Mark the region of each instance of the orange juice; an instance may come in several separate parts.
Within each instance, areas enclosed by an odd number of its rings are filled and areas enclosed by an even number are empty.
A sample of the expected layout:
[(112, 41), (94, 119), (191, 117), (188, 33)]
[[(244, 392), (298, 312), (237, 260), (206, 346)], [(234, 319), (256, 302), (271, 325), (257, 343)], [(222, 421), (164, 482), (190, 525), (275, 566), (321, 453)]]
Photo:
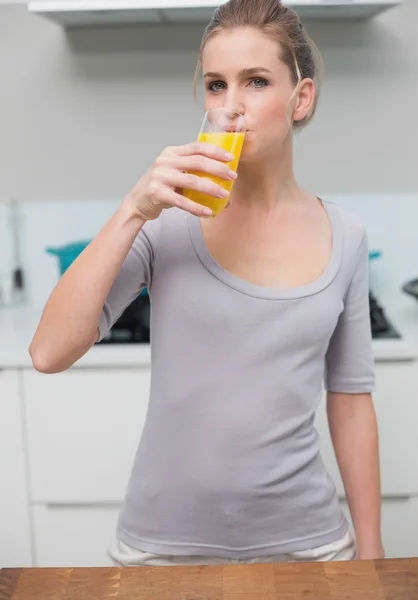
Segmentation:
[[(232, 170), (236, 171), (238, 166), (245, 138), (245, 132), (222, 132), (214, 133), (211, 132), (199, 134), (198, 141), (205, 142), (221, 147), (235, 156), (233, 160), (227, 163)], [(183, 195), (193, 201), (207, 207), (211, 208), (214, 216), (218, 215), (227, 205), (230, 199), (217, 198), (194, 190), (183, 189)], [(231, 193), (234, 181), (232, 180), (225, 180), (219, 177), (205, 173), (197, 172), (192, 172), (192, 174), (208, 178), (220, 185)]]

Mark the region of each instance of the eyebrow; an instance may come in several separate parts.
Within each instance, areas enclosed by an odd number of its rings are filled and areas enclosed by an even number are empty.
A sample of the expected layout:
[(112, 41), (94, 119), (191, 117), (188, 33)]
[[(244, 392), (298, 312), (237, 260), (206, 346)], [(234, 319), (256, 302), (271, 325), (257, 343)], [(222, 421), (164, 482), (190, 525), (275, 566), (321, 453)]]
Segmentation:
[[(254, 68), (249, 68), (243, 69), (239, 72), (239, 76), (242, 77), (254, 75), (260, 73), (268, 73), (272, 74), (270, 70), (264, 67), (252, 67)], [(223, 77), (221, 73), (217, 72), (208, 72), (204, 74), (204, 79), (211, 78), (221, 78)]]

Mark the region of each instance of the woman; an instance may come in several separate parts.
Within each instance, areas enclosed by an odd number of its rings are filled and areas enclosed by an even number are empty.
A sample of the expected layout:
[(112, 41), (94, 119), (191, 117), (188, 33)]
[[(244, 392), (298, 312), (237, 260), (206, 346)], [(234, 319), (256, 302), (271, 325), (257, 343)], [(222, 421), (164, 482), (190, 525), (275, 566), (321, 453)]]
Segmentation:
[[(63, 371), (79, 359), (109, 328), (145, 285), (149, 288), (152, 305), (152, 385), (148, 414), (111, 553), (118, 565), (193, 564), (379, 558), (384, 556), (380, 531), (380, 492), (376, 420), (371, 397), (374, 379), (368, 299), (368, 243), (363, 225), (331, 203), (324, 203), (295, 183), (292, 162), (292, 131), (309, 123), (316, 109), (320, 63), (314, 46), (294, 12), (275, 0), (232, 0), (218, 9), (204, 36), (201, 51), (206, 109), (224, 106), (244, 114), (249, 128), (229, 208), (214, 219), (205, 219), (211, 212), (183, 197), (182, 189), (200, 190), (218, 198), (223, 189), (209, 180), (188, 174), (195, 170), (235, 179), (226, 162), (232, 158), (218, 148), (200, 143), (165, 149), (90, 245), (64, 275), (48, 301), (30, 349), (35, 368), (48, 374)], [(341, 512), (335, 489), (321, 460), (314, 420), (325, 378), (331, 432), (355, 528), (356, 543)]]

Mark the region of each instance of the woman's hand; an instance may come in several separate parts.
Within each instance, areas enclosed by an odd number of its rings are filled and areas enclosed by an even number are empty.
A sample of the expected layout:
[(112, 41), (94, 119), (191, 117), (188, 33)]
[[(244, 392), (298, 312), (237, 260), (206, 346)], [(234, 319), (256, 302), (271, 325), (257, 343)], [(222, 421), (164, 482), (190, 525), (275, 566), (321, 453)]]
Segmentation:
[(156, 160), (153, 166), (141, 179), (124, 200), (129, 206), (133, 213), (146, 221), (156, 219), (164, 208), (177, 207), (198, 216), (211, 216), (211, 210), (184, 197), (181, 193), (183, 189), (187, 189), (199, 191), (217, 198), (227, 198), (229, 194), (223, 187), (206, 178), (191, 174), (190, 171), (207, 173), (228, 180), (236, 179), (236, 174), (226, 163), (234, 157), (221, 148), (214, 145), (202, 142), (194, 142), (183, 146), (166, 148)]
[(385, 558), (385, 551), (383, 546), (381, 542), (375, 542), (377, 543), (369, 544), (365, 545), (360, 543), (357, 548), (357, 560), (377, 560)]

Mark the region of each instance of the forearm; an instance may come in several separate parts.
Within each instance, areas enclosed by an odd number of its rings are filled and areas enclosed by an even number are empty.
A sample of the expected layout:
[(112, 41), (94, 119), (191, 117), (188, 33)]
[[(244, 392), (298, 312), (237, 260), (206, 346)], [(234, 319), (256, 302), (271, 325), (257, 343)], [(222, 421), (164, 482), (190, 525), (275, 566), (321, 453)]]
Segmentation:
[(380, 553), (381, 543), (381, 494), (377, 421), (372, 399), (370, 394), (353, 395), (336, 393), (328, 393), (327, 409), (331, 435), (349, 506), (356, 534), (359, 558), (377, 558), (376, 553)]
[(136, 237), (144, 224), (143, 220), (133, 215), (128, 206), (122, 205), (91, 243), (66, 271), (53, 291), (44, 309), (40, 323), (30, 346), (30, 352), (34, 365), (38, 370), (51, 373), (62, 371), (68, 368), (85, 353), (97, 339), (97, 328), (100, 315), (109, 292)]

